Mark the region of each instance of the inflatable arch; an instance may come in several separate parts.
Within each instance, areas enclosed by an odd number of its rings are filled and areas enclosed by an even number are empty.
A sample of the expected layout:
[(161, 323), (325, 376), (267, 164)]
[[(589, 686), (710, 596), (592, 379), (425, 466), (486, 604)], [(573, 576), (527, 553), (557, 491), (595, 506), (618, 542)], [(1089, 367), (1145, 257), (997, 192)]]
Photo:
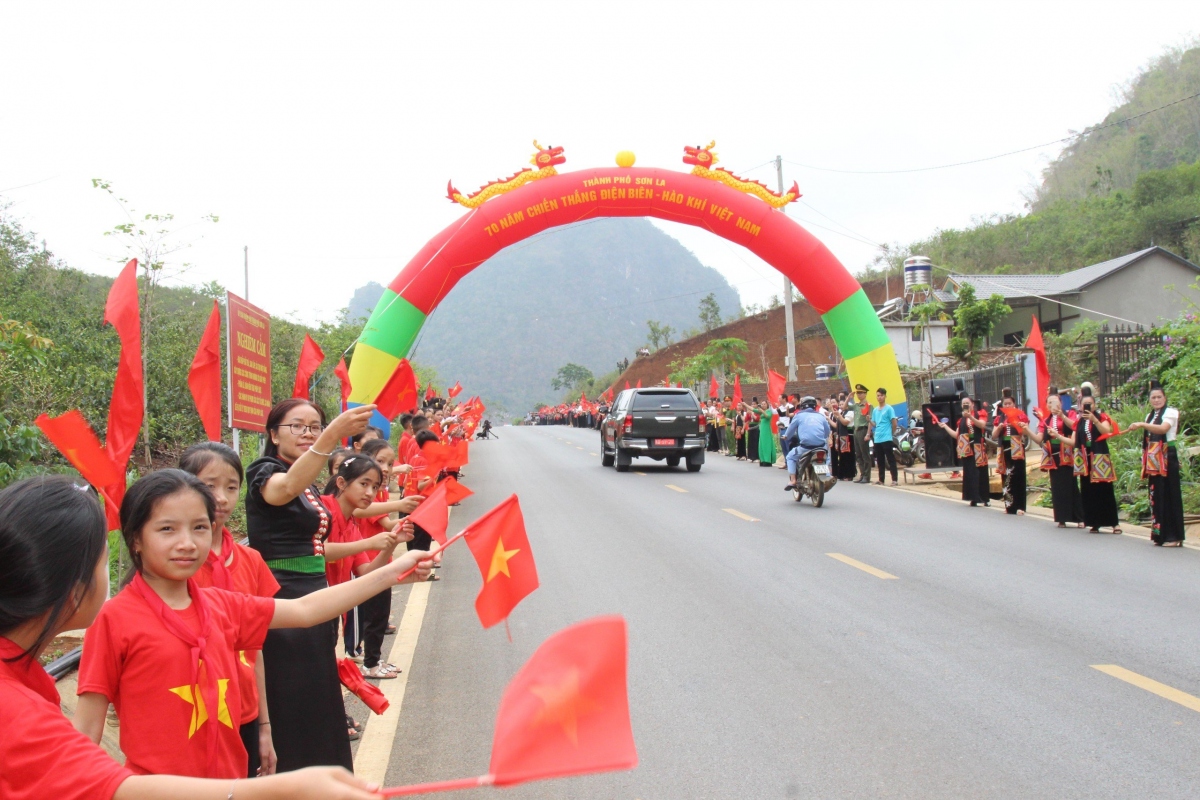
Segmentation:
[[(372, 402), (401, 358), (406, 357), (427, 317), (462, 277), (504, 248), (550, 228), (599, 217), (646, 216), (699, 226), (751, 250), (786, 276), (819, 313), (846, 362), (851, 384), (861, 383), (873, 390), (884, 387), (900, 421), (906, 420), (907, 408), (903, 385), (891, 342), (860, 284), (819, 240), (777, 208), (799, 197), (798, 189), (781, 196), (755, 182), (745, 181), (724, 170), (711, 169), (710, 147), (686, 149), (685, 163), (696, 165), (691, 173), (663, 169), (622, 166), (557, 173), (552, 165), (562, 163), (562, 148), (540, 148), (532, 163), (541, 169), (523, 171), (504, 182), (493, 182), (468, 198), (449, 186), (449, 198), (471, 209), (427, 243), (389, 285), (367, 323), (356, 346), (350, 368), (352, 406)], [(618, 163), (632, 163), (632, 154), (622, 153)]]

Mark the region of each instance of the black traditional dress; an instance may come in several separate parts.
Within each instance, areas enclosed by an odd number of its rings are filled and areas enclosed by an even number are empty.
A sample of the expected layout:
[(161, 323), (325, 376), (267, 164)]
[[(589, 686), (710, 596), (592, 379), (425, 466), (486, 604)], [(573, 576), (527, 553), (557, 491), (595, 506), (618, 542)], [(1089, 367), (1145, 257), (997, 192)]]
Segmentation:
[[(1118, 509), (1114, 491), (1115, 472), (1108, 445), (1099, 429), (1089, 420), (1082, 418), (1076, 422), (1075, 438), (1074, 471), (1080, 482), (1080, 493), (1085, 525), (1093, 529), (1104, 527), (1119, 527)], [(1112, 425), (1111, 419), (1106, 414), (1098, 414), (1100, 420)]]
[(1052, 415), (1040, 425), (1043, 439), (1041, 469), (1049, 473), (1054, 519), (1058, 523), (1067, 524), (1082, 523), (1084, 519), (1078, 482), (1074, 470), (1073, 447), (1061, 444), (1055, 437), (1059, 435), (1070, 439), (1074, 430), (1069, 418)]
[(987, 466), (987, 452), (982, 429), (972, 424), (969, 417), (962, 417), (958, 422), (956, 433), (956, 453), (962, 474), (962, 499), (969, 502), (972, 507), (981, 504), (988, 504), (990, 490)]
[[(353, 771), (353, 763), (335, 654), (338, 623), (336, 619), (307, 628), (269, 630), (263, 648), (266, 694), (271, 717), (273, 740), (280, 773), (312, 766), (340, 766)], [(289, 465), (276, 457), (262, 457), (247, 468), (246, 515), (250, 546), (259, 551), (281, 587), (276, 598), (296, 599), (326, 587), (324, 545), (330, 531), (330, 514), (319, 500), (316, 488), (309, 488), (284, 506), (271, 506), (262, 496), (263, 487), (272, 475), (287, 472)]]
[[(998, 420), (1000, 431), (999, 443), (1003, 465), (1003, 486), (1005, 511), (1009, 514), (1015, 514), (1026, 511), (1027, 482), (1024, 434), (1003, 413)], [(1020, 422), (1029, 422), (1023, 413), (1019, 415)]]
[(835, 475), (841, 480), (853, 480), (857, 474), (853, 445), (853, 429), (842, 422), (844, 412), (838, 410), (834, 412), (836, 416), (836, 427), (835, 449), (837, 453), (837, 468)]
[(1172, 407), (1152, 410), (1145, 421), (1152, 425), (1170, 424), (1170, 429), (1162, 434), (1154, 434), (1144, 430), (1142, 476), (1148, 480), (1152, 519), (1151, 538), (1155, 544), (1185, 540), (1185, 530), (1179, 461), (1173, 437), (1178, 425), (1178, 411)]

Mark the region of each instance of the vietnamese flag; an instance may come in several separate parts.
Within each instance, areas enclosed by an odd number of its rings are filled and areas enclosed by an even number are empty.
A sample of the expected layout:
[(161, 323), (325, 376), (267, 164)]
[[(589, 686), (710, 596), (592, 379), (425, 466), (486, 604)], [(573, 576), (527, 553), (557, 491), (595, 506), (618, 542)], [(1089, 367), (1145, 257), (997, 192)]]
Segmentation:
[(420, 446), (420, 451), (425, 459), (432, 478), (436, 477), (437, 473), (447, 467), (453, 455), (450, 447), (440, 442), (428, 441)]
[(743, 401), (743, 396), (740, 381), (740, 374), (735, 374), (732, 396), (732, 402), (735, 408), (736, 409)]
[(455, 398), (462, 390), (461, 383), (457, 381), (453, 386), (449, 388), (448, 393), (448, 397), (451, 399)]
[(447, 470), (457, 470), (469, 462), (468, 452), (469, 448), (469, 441), (465, 439), (461, 439), (448, 446), (449, 456), (446, 465)]
[(218, 302), (214, 300), (212, 311), (189, 370), (187, 382), (205, 431), (210, 441), (221, 442), (221, 393), (222, 385), (220, 367), (220, 314)]
[(106, 450), (122, 477), (121, 495), (123, 496), (123, 474), (135, 445), (144, 417), (144, 392), (141, 347), (141, 333), (137, 278), (137, 259), (131, 259), (122, 270), (111, 287), (106, 303), (103, 321), (113, 326), (120, 338), (121, 350), (110, 404), (106, 437)]
[(507, 786), (529, 781), (635, 768), (638, 758), (632, 732), (627, 685), (627, 631), (624, 619), (617, 615), (596, 617), (573, 625), (548, 638), (517, 673), (503, 694), (497, 716), (489, 774), (472, 778), (382, 789), (383, 796), (390, 797), (491, 785)]
[(1048, 416), (1047, 406), (1050, 377), (1042, 332), (1037, 316), (1032, 316), (1031, 331), (1024, 346), (1034, 351), (1037, 385), (1035, 394), (1044, 419)]
[(639, 378), (635, 388), (643, 388), (642, 384), (642, 380)]
[(341, 408), (344, 413), (348, 408), (348, 401), (352, 390), (352, 386), (344, 357), (340, 359), (334, 371), (340, 382), (341, 404)]
[(425, 498), (407, 518), (407, 520), (420, 527), (431, 535), (434, 540), (443, 545), (447, 542), (446, 532), (448, 528), (449, 512), (448, 491), (448, 480), (442, 482), (430, 493)]
[(710, 398), (714, 399), (719, 397), (719, 386), (715, 375), (712, 375), (710, 379), (709, 396)]
[(292, 397), (297, 397), (309, 399), (309, 381), (324, 359), (324, 353), (310, 335), (306, 333), (299, 358)]
[(768, 379), (768, 387), (767, 391), (768, 401), (772, 406), (779, 406), (786, 386), (786, 378), (773, 370), (769, 370)]
[(455, 505), (473, 494), (473, 491), (462, 485), (454, 477), (447, 477), (442, 484), (446, 486), (446, 498), (449, 505)]
[(478, 519), (464, 530), (465, 538), (478, 564), (484, 582), (475, 604), (483, 628), (488, 628), (506, 619), (516, 605), (539, 585), (534, 559), (526, 533), (518, 499), (514, 494)]
[(407, 359), (401, 359), (374, 401), (378, 412), (390, 421), (400, 414), (412, 411), (417, 408), (417, 382), (411, 366)]
[(427, 387), (425, 394), (425, 400), (428, 401), (433, 399), (437, 396), (431, 382)]
[(109, 455), (101, 446), (97, 436), (77, 408), (58, 417), (52, 418), (43, 413), (35, 419), (35, 423), (86, 481), (94, 487), (105, 500), (105, 513), (110, 531), (120, 529), (119, 510), (120, 499), (112, 497), (110, 490), (116, 485), (123, 489), (125, 483), (123, 471), (114, 464)]
[(627, 390), (631, 389), (630, 381), (626, 380), (625, 385), (625, 390)]

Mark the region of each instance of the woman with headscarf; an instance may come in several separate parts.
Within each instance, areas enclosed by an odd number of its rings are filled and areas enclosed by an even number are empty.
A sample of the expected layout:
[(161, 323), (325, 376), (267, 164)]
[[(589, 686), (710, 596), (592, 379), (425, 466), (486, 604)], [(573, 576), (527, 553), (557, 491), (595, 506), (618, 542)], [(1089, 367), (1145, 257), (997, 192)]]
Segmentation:
[(1080, 492), (1084, 523), (1091, 533), (1100, 533), (1101, 527), (1110, 527), (1113, 534), (1122, 534), (1119, 521), (1114, 489), (1115, 471), (1106, 438), (1114, 433), (1116, 427), (1111, 418), (1097, 408), (1090, 386), (1086, 385), (1081, 388), (1081, 397), (1079, 419), (1075, 428), (1074, 447), (1074, 471), (1080, 482)]
[(1083, 527), (1083, 513), (1078, 482), (1074, 472), (1073, 441), (1075, 422), (1063, 412), (1060, 396), (1052, 392), (1047, 399), (1048, 415), (1033, 429), (1028, 430), (1030, 438), (1042, 447), (1042, 455), (1040, 468), (1049, 473), (1054, 518), (1059, 528), (1066, 528), (1069, 523)]
[(1156, 381), (1152, 381), (1150, 391), (1151, 410), (1144, 422), (1134, 422), (1129, 430), (1143, 429), (1142, 477), (1148, 480), (1152, 519), (1151, 540), (1156, 545), (1167, 547), (1181, 547), (1185, 536), (1184, 515), (1179, 462), (1175, 444), (1179, 418), (1178, 409), (1168, 406), (1164, 388)]

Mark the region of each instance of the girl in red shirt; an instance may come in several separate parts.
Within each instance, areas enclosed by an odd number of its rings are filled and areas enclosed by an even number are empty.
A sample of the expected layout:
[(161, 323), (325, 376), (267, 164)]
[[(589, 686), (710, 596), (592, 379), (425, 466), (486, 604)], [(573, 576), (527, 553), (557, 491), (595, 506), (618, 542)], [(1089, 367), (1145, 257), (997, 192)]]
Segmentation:
[[(256, 551), (235, 542), (231, 533), (225, 526), (230, 514), (239, 501), (244, 475), (241, 459), (232, 448), (220, 442), (204, 442), (188, 448), (180, 457), (179, 468), (196, 476), (208, 487), (216, 500), (210, 552), (194, 578), (201, 588), (214, 587), (272, 599), (280, 587), (260, 555)], [(240, 651), (236, 659), (241, 689), (242, 716), (239, 731), (249, 757), (248, 777), (275, 773), (276, 762), (266, 698), (263, 665), (260, 651)]]
[[(94, 742), (100, 741), (107, 704), (113, 703), (121, 722), (121, 745), (129, 770), (139, 774), (172, 774), (231, 779), (248, 775), (247, 753), (237, 729), (243, 718), (241, 676), (237, 662), (237, 651), (261, 650), (268, 628), (306, 628), (332, 619), (395, 582), (397, 576), (429, 554), (410, 554), (361, 580), (317, 591), (295, 600), (273, 600), (215, 588), (200, 588), (194, 577), (210, 552), (216, 504), (208, 488), (190, 473), (170, 469), (157, 471), (139, 480), (127, 491), (120, 511), (123, 536), (137, 572), (129, 585), (103, 607), (85, 637), (77, 691), (80, 697), (74, 724)], [(412, 577), (422, 580), (429, 570), (424, 567)]]
[[(91, 490), (64, 476), (40, 476), (15, 483), (0, 492), (0, 776), (0, 795), (8, 800), (40, 800), (52, 797), (61, 800), (144, 800), (167, 797), (195, 800), (281, 800), (285, 798), (367, 800), (379, 797), (376, 790), (339, 768), (319, 767), (252, 780), (211, 780), (163, 775), (137, 775), (114, 760), (75, 728), (62, 713), (54, 682), (37, 661), (53, 637), (65, 631), (90, 627), (109, 593), (106, 518)], [(283, 609), (281, 619), (270, 622), (294, 621), (295, 609)], [(303, 614), (329, 610), (309, 607)], [(169, 694), (162, 699), (180, 701), (179, 696)], [(342, 603), (348, 597), (329, 597)]]

